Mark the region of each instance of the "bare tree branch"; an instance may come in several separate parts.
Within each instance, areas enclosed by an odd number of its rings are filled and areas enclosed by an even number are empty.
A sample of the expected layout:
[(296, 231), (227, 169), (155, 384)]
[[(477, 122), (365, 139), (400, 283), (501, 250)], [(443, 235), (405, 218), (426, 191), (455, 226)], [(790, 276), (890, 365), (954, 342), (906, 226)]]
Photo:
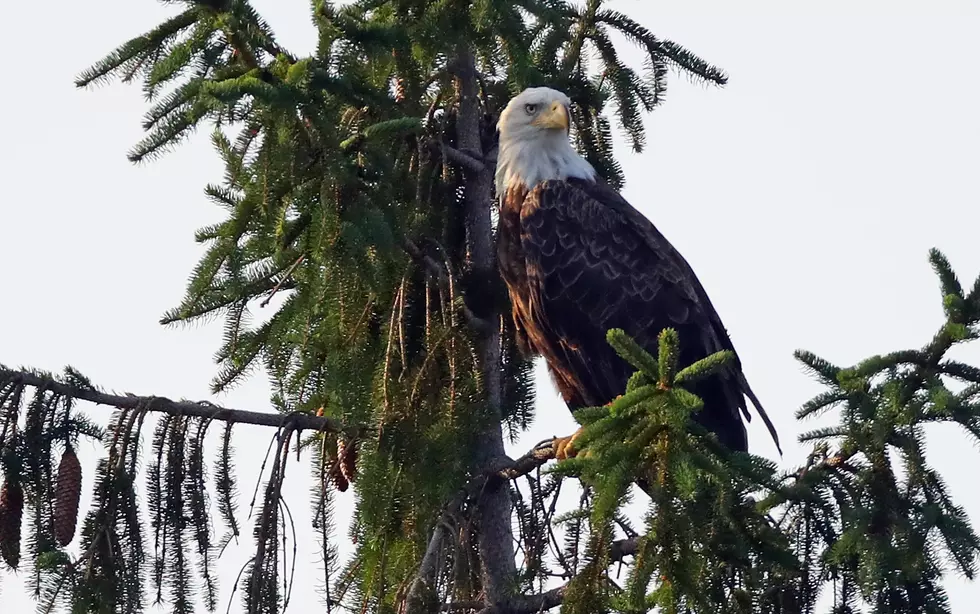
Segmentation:
[(143, 409), (173, 415), (200, 417), (230, 422), (278, 428), (289, 425), (296, 429), (331, 432), (342, 432), (352, 435), (362, 434), (364, 429), (345, 426), (335, 419), (304, 413), (285, 414), (276, 412), (261, 412), (221, 407), (206, 401), (174, 401), (165, 397), (152, 396), (120, 395), (103, 392), (95, 388), (85, 388), (72, 386), (52, 377), (25, 370), (16, 371), (0, 367), (0, 382), (14, 382), (28, 386), (45, 389), (64, 396), (87, 401), (99, 405), (113, 406), (122, 409)]
[(259, 305), (262, 308), (266, 307), (279, 290), (283, 288), (283, 284), (288, 280), (294, 271), (305, 258), (306, 254), (305, 253), (300, 255), (296, 261), (283, 273), (282, 277), (269, 294)]
[(470, 154), (447, 145), (443, 144), (437, 144), (445, 159), (462, 167), (469, 171), (478, 174), (484, 171), (485, 165), (482, 161)]
[(621, 562), (625, 557), (635, 555), (639, 545), (640, 536), (633, 537), (613, 542), (610, 548), (610, 558), (611, 562)]
[(478, 614), (537, 614), (558, 606), (562, 604), (568, 588), (566, 584), (539, 594), (518, 597), (513, 599), (505, 605), (491, 606), (480, 610)]

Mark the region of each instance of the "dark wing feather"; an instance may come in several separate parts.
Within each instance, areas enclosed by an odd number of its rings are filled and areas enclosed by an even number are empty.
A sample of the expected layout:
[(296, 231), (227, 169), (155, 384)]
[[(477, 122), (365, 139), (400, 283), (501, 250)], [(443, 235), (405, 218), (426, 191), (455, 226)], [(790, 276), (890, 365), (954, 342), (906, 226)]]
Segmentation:
[[(621, 214), (649, 244), (662, 246), (664, 255), (672, 260), (678, 268), (685, 272), (688, 283), (698, 297), (698, 302), (711, 323), (718, 349), (730, 350), (735, 356), (734, 374), (738, 381), (743, 394), (748, 397), (765, 424), (780, 454), (782, 453), (777, 432), (772, 422), (757, 396), (751, 388), (742, 370), (740, 361), (726, 329), (702, 285), (688, 262), (663, 236), (649, 220), (627, 202), (615, 189), (601, 181), (592, 182), (570, 179), (569, 183), (610, 208)], [(752, 420), (741, 399), (739, 405), (748, 420)]]
[[(527, 270), (529, 316), (538, 336), (537, 344), (557, 374), (577, 387), (576, 405), (602, 404), (622, 393), (632, 368), (618, 357), (604, 339), (609, 328), (622, 328), (646, 349), (655, 352), (659, 332), (668, 325), (678, 330), (681, 340), (681, 364), (688, 364), (721, 349), (731, 349), (731, 343), (690, 268), (671, 245), (614, 190), (594, 195), (574, 182), (551, 181), (541, 184), (527, 196), (521, 211), (521, 243)], [(706, 402), (698, 419), (731, 447), (745, 449), (745, 428), (738, 413), (745, 408), (740, 382), (728, 374), (713, 378), (695, 390)]]

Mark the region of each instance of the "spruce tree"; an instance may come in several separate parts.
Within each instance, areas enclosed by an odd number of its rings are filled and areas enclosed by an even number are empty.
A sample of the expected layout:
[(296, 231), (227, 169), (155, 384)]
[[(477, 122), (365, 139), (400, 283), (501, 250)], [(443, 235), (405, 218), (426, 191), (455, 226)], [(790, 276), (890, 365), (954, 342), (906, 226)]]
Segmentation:
[[(877, 356), (845, 370), (804, 351), (796, 355), (828, 388), (798, 412), (801, 419), (838, 407), (841, 424), (802, 436), (815, 445), (806, 466), (785, 473), (769, 460), (725, 450), (687, 418), (701, 403), (683, 387), (731, 359), (724, 352), (693, 365), (676, 364), (677, 333), (664, 330), (657, 357), (648, 355), (615, 329), (608, 340), (637, 370), (622, 398), (610, 406), (579, 411), (581, 455), (555, 464), (553, 442), (544, 442), (515, 461), (504, 454), (505, 437), (517, 437), (532, 419), (531, 362), (518, 351), (493, 251), (495, 119), (507, 100), (526, 86), (549, 84), (572, 97), (575, 142), (604, 178), (619, 187), (625, 179), (611, 152), (614, 122), (638, 153), (645, 146), (641, 117), (662, 102), (670, 67), (706, 83), (725, 84), (723, 71), (596, 0), (575, 4), (557, 0), (366, 0), (350, 3), (311, 2), (318, 47), (306, 56), (284, 49), (247, 0), (183, 0), (166, 22), (120, 46), (78, 78), (80, 88), (112, 78), (141, 82), (148, 101), (144, 138), (128, 154), (134, 162), (151, 160), (206, 125), (226, 171), (221, 181), (205, 188), (207, 198), (227, 211), (227, 219), (195, 233), (205, 249), (180, 304), (160, 318), (165, 325), (223, 317), (225, 334), (212, 387), (219, 392), (263, 368), (273, 382), (272, 412), (237, 410), (165, 398), (109, 395), (69, 367), (64, 374), (0, 370), (0, 464), (0, 553), (6, 565), (30, 573), (40, 606), (76, 611), (137, 612), (155, 598), (177, 613), (221, 608), (212, 569), (227, 541), (245, 532), (233, 459), (235, 423), (268, 426), (272, 438), (252, 527), (255, 552), (238, 589), (247, 612), (281, 612), (292, 591), (281, 538), (292, 522), (280, 489), (298, 456), (310, 464), (316, 482), (310, 501), (322, 551), (326, 608), (366, 612), (539, 612), (560, 606), (566, 612), (814, 613), (820, 590), (832, 584), (835, 614), (867, 606), (877, 613), (948, 612), (941, 583), (946, 563), (973, 577), (980, 541), (923, 456), (922, 427), (949, 420), (980, 437), (980, 369), (945, 357), (950, 346), (976, 338), (980, 319), (980, 280), (965, 292), (939, 251), (929, 254), (941, 282), (947, 322), (924, 348)], [(79, 526), (79, 556), (64, 549), (77, 528), (77, 462), (72, 451), (80, 438), (100, 439), (107, 448), (91, 492), (96, 504)], [(339, 566), (330, 510), (335, 491), (355, 491), (354, 557)], [(621, 512), (638, 477), (654, 486), (645, 528), (635, 528)], [(647, 59), (642, 69), (621, 62), (614, 35), (640, 46)], [(105, 430), (77, 409), (78, 400), (117, 408)], [(216, 421), (223, 430), (217, 458), (207, 458), (203, 441)], [(561, 514), (557, 497), (578, 487), (578, 507)], [(266, 322), (250, 323), (256, 304), (275, 309)], [(144, 497), (137, 497), (137, 467), (149, 467)], [(214, 540), (212, 502), (226, 531)], [(625, 583), (610, 570), (629, 561)]]

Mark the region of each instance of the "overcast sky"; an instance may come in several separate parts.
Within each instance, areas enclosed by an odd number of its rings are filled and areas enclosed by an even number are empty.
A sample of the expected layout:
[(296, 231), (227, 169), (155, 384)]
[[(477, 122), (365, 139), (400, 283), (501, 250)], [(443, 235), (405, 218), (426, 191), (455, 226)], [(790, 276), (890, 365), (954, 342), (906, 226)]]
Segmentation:
[[(786, 467), (799, 463), (807, 452), (794, 437), (811, 426), (794, 422), (794, 410), (820, 390), (792, 358), (793, 349), (806, 348), (841, 365), (867, 356), (924, 344), (943, 321), (939, 293), (926, 253), (934, 245), (945, 252), (966, 284), (980, 272), (980, 192), (976, 180), (980, 158), (980, 88), (974, 72), (980, 53), (980, 8), (971, 1), (760, 2), (622, 0), (612, 4), (664, 37), (675, 40), (729, 71), (730, 84), (721, 90), (671, 78), (666, 104), (646, 119), (650, 148), (639, 156), (619, 147), (627, 179), (625, 194), (690, 260), (732, 335), (750, 381), (783, 435)], [(165, 329), (155, 323), (164, 310), (177, 304), (202, 249), (193, 242), (194, 229), (222, 219), (222, 212), (205, 202), (202, 187), (221, 180), (222, 169), (203, 132), (171, 156), (138, 168), (125, 161), (126, 151), (141, 138), (140, 119), (146, 107), (139, 88), (116, 84), (93, 91), (75, 91), (72, 78), (119, 43), (156, 25), (171, 10), (148, 0), (93, 0), (82, 3), (14, 2), (0, 8), (0, 22), (10, 24), (0, 42), (0, 55), (7, 58), (0, 108), (3, 123), (0, 171), (4, 188), (0, 254), (8, 278), (0, 305), (0, 362), (59, 371), (69, 363), (106, 388), (268, 410), (268, 383), (259, 376), (225, 396), (210, 397), (208, 388), (221, 325)], [(977, 449), (951, 427), (929, 432), (928, 457), (974, 520), (980, 519), (980, 495), (976, 489)], [(316, 44), (305, 0), (254, 1), (285, 44), (298, 53)], [(540, 370), (538, 421), (511, 453), (518, 455), (543, 437), (572, 433), (575, 425)], [(268, 432), (241, 427), (236, 443), (242, 507), (247, 505)], [(293, 606), (298, 611), (316, 611), (314, 553), (309, 547), (301, 556)], [(307, 463), (293, 466), (285, 487), (299, 526), (308, 526)], [(219, 565), (223, 611), (235, 576), (251, 551), (250, 521), (241, 547), (230, 548)], [(5, 574), (0, 581), (5, 612), (32, 610), (19, 578)], [(955, 578), (947, 583), (955, 612), (973, 611), (980, 588)], [(84, 470), (84, 515), (99, 447), (85, 443), (79, 451)], [(776, 458), (761, 420), (749, 427), (753, 451)], [(351, 493), (338, 502), (337, 518), (349, 516)], [(973, 347), (957, 356), (980, 365), (980, 349)], [(230, 611), (242, 611), (238, 594)]]

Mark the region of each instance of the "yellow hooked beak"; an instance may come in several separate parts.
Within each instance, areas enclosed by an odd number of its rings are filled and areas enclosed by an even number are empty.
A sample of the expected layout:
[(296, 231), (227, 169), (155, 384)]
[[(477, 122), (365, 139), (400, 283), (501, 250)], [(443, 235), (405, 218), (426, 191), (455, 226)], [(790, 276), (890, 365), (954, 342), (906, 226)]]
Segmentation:
[(536, 126), (551, 129), (561, 129), (567, 132), (569, 129), (569, 118), (568, 111), (562, 103), (555, 101), (548, 110), (542, 111), (538, 117), (534, 119), (531, 123)]

